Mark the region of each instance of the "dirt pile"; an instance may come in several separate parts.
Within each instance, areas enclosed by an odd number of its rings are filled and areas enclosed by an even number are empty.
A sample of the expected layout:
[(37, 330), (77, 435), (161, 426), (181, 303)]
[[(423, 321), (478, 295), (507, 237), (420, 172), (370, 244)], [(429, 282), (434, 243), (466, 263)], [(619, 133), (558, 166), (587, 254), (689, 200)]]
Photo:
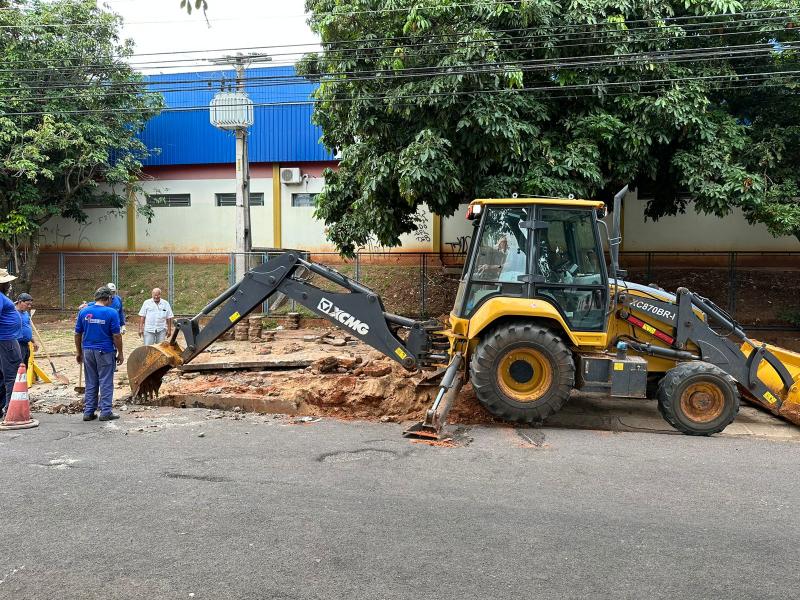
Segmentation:
[[(172, 371), (165, 377), (158, 403), (162, 405), (211, 408), (262, 413), (281, 413), (310, 416), (335, 416), (339, 418), (372, 419), (397, 422), (422, 419), (437, 393), (436, 381), (424, 381), (429, 372), (409, 372), (380, 353), (336, 330), (282, 330), (273, 334), (269, 343), (224, 342), (215, 344), (188, 366), (186, 371)], [(478, 404), (470, 387), (466, 386), (452, 413), (452, 421), (469, 423), (492, 422), (494, 418)], [(286, 365), (303, 365), (302, 368), (287, 368)]]
[[(287, 371), (258, 371), (192, 372), (168, 375), (162, 386), (160, 403), (179, 406), (230, 409), (238, 408), (252, 412), (285, 412), (289, 414), (377, 420), (397, 422), (421, 419), (435, 397), (437, 387), (421, 384), (424, 372), (409, 373), (387, 359), (382, 359), (341, 356), (328, 356), (318, 359), (307, 369)], [(474, 395), (468, 385), (452, 413), (452, 420), (459, 422), (489, 422), (494, 419), (477, 404)]]

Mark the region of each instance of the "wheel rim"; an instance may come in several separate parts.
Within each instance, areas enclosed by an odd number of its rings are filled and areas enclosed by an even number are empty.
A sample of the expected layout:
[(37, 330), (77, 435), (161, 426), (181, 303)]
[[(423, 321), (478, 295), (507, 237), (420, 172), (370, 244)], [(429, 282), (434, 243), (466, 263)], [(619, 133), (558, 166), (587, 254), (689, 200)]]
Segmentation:
[(499, 363), (497, 379), (500, 388), (505, 395), (518, 402), (533, 402), (541, 398), (552, 385), (552, 370), (549, 362), (543, 353), (531, 348), (512, 349), (502, 357)]
[(691, 420), (698, 423), (708, 423), (718, 418), (724, 410), (725, 400), (723, 392), (719, 387), (713, 384), (705, 382), (690, 384), (683, 392), (680, 399), (680, 404), (682, 412)]

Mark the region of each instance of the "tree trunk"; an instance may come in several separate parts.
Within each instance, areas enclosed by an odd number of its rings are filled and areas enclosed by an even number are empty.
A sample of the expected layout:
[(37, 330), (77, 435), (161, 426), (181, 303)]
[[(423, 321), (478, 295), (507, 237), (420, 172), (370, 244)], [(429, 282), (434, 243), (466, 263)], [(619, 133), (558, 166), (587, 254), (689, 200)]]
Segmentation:
[(9, 269), (10, 265), (11, 254), (5, 242), (0, 241), (0, 268), (5, 269)]
[(15, 283), (15, 289), (17, 293), (26, 292), (30, 292), (32, 282), (36, 269), (40, 252), (40, 243), (38, 234), (30, 238), (25, 252), (18, 252), (17, 259), (17, 273), (18, 279)]

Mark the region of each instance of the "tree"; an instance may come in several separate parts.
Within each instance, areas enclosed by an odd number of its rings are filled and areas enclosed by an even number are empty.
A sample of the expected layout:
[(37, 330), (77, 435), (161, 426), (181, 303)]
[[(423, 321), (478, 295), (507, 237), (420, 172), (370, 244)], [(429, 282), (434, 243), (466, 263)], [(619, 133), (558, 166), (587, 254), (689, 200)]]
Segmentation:
[(147, 119), (159, 112), (161, 96), (147, 92), (140, 76), (124, 61), (132, 52), (132, 42), (119, 40), (120, 18), (89, 0), (73, 1), (17, 0), (6, 3), (0, 14), (0, 156), (0, 262), (4, 267), (13, 256), (19, 278), (17, 288), (27, 291), (39, 255), (39, 228), (52, 217), (59, 216), (83, 222), (88, 218), (82, 207), (86, 201), (103, 202), (111, 209), (121, 209), (140, 178), (142, 159), (148, 155), (146, 147), (135, 137)]
[(413, 230), (416, 210), (422, 203), (440, 215), (451, 215), (460, 204), (476, 197), (507, 196), (514, 193), (608, 198), (626, 182), (651, 188), (655, 194), (646, 212), (652, 219), (686, 210), (690, 197), (696, 210), (721, 216), (740, 206), (749, 220), (766, 223), (773, 234), (800, 234), (797, 80), (787, 73), (797, 69), (797, 1), (788, 9), (772, 0), (657, 0), (633, 3), (614, 0), (306, 0), (312, 29), (321, 36), (323, 51), (305, 56), (298, 67), (301, 73), (318, 83), (314, 120), (322, 127), (324, 145), (342, 152), (339, 170), (326, 172), (327, 186), (318, 199), (317, 215), (328, 225), (329, 237), (346, 254), (374, 235), (386, 246), (399, 243), (399, 235)]

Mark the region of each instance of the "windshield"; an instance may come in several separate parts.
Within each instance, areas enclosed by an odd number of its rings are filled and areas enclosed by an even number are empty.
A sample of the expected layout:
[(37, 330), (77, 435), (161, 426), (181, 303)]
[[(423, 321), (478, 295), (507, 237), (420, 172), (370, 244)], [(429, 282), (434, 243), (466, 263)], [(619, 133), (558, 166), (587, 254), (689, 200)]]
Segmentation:
[(541, 212), (541, 217), (549, 227), (540, 231), (537, 237), (537, 253), (536, 272), (546, 282), (567, 284), (602, 285), (602, 257), (597, 254), (598, 249), (591, 212), (583, 210), (553, 209), (544, 208)]
[(528, 219), (529, 209), (520, 207), (493, 208), (489, 207), (484, 215), (478, 239), (474, 243), (471, 274), (469, 282), (462, 281), (459, 292), (459, 302), (467, 283), (468, 289), (464, 306), (464, 314), (468, 314), (481, 302), (489, 296), (500, 294), (507, 296), (523, 296), (525, 284), (519, 278), (527, 273), (528, 255), (528, 234), (530, 230), (521, 225)]
[(518, 282), (518, 276), (525, 274), (527, 262), (527, 238), (528, 230), (519, 226), (526, 218), (526, 208), (501, 208), (499, 209), (489, 209), (485, 217), (485, 224), (482, 231), (473, 271), (473, 281), (489, 281)]

